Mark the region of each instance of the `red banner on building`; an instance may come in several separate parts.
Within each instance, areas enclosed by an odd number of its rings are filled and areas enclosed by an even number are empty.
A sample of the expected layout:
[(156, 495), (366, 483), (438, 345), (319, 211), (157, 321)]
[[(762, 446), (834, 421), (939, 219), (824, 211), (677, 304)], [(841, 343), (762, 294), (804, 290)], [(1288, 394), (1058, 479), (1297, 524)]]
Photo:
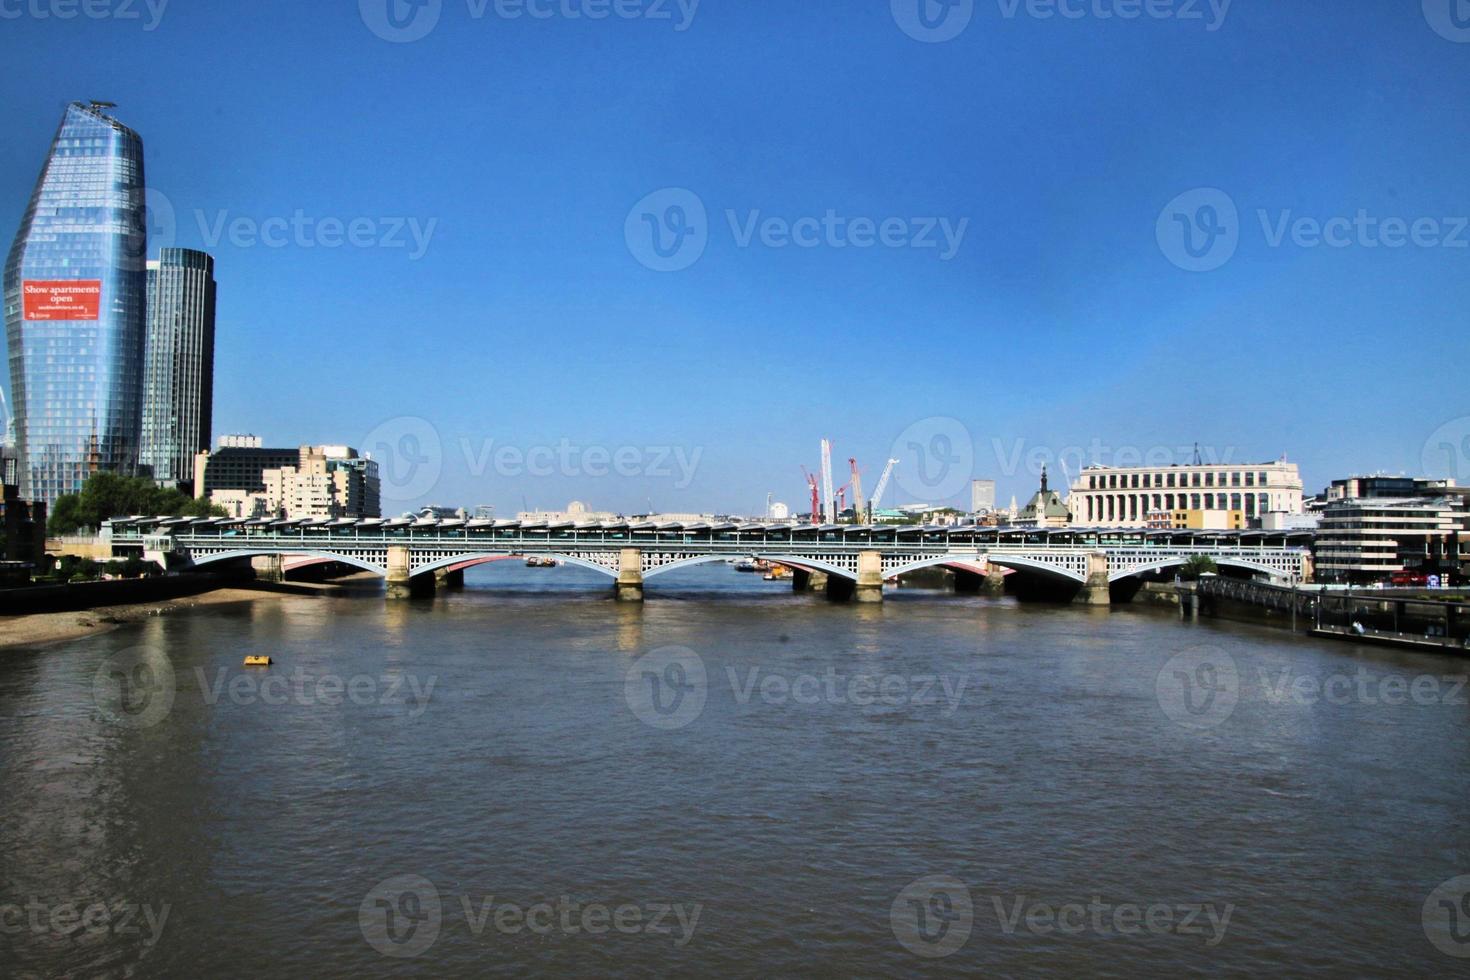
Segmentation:
[(99, 320), (101, 280), (25, 280), (23, 284), (23, 316), (26, 321)]

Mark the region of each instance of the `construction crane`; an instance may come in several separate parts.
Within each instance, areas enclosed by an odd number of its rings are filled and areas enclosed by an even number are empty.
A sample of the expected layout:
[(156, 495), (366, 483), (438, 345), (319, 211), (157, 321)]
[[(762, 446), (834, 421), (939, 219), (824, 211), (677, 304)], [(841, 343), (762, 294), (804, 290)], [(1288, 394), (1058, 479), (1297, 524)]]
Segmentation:
[(802, 466), (802, 473), (809, 486), (811, 502), (811, 524), (817, 525), (821, 523), (820, 516), (820, 494), (817, 479)]
[(851, 477), (850, 483), (854, 510), (854, 519), (861, 522), (865, 516), (865, 500), (863, 494), (860, 473), (855, 458), (849, 458)]
[(894, 468), (899, 459), (890, 458), (887, 462), (870, 502), (870, 519), (879, 507)]
[(834, 489), (831, 459), (832, 443), (827, 439), (821, 439), (821, 464), (822, 498), (825, 509), (824, 516), (829, 520), (835, 521), (835, 507), (836, 501)]

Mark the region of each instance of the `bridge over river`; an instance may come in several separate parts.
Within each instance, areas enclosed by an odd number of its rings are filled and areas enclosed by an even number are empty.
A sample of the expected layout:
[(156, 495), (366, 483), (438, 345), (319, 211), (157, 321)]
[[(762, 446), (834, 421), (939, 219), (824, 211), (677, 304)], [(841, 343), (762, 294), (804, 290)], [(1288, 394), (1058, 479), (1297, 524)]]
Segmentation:
[(1020, 575), (1087, 604), (1107, 604), (1119, 583), (1169, 571), (1202, 554), (1211, 558), (1227, 573), (1287, 584), (1311, 580), (1310, 534), (1297, 532), (1002, 528), (971, 526), (819, 525), (756, 523), (523, 522), (508, 520), (365, 519), (314, 520), (150, 518), (113, 519), (105, 528), (116, 554), (143, 552), (176, 568), (249, 561), (268, 578), (312, 563), (339, 562), (383, 576), (391, 597), (432, 592), (435, 582), (461, 582), (464, 569), (489, 562), (538, 555), (591, 569), (613, 578), (618, 599), (641, 601), (646, 581), (680, 568), (737, 558), (757, 558), (792, 568), (797, 589), (824, 586), (832, 597), (880, 602), (884, 580), (939, 565), (992, 591), (1002, 588), (1005, 575)]

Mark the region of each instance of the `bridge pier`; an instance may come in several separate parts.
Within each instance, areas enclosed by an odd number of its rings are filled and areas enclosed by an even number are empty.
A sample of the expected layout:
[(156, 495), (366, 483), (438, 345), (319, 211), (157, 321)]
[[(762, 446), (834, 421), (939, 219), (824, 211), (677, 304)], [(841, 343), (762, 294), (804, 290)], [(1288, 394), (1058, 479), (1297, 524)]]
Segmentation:
[(465, 584), (464, 569), (442, 570), (434, 572), (434, 580), (436, 589), (457, 590), (463, 589)]
[(991, 565), (984, 578), (983, 593), (988, 596), (995, 597), (1004, 596), (1006, 586), (1004, 572), (998, 567)]
[(793, 591), (798, 592), (823, 592), (827, 591), (829, 578), (826, 573), (817, 571), (808, 571), (801, 569), (793, 569), (792, 583)]
[(284, 581), (283, 559), (281, 554), (256, 555), (250, 559), (251, 566), (254, 571), (256, 580), (264, 582), (279, 583)]
[(390, 545), (387, 550), (386, 596), (391, 599), (430, 597), (434, 594), (435, 576), (427, 573), (419, 576), (411, 576), (410, 548), (403, 545)]
[(1107, 606), (1111, 604), (1109, 573), (1109, 561), (1107, 555), (1101, 552), (1092, 552), (1087, 557), (1087, 579), (1074, 598), (1073, 603), (1097, 606)]
[(615, 598), (621, 602), (642, 602), (644, 598), (644, 583), (642, 567), (641, 550), (636, 548), (623, 548), (620, 552), (618, 577), (615, 587)]
[(864, 551), (859, 553), (857, 563), (857, 578), (852, 597), (859, 603), (881, 603), (883, 598), (883, 574), (881, 553), (877, 551)]

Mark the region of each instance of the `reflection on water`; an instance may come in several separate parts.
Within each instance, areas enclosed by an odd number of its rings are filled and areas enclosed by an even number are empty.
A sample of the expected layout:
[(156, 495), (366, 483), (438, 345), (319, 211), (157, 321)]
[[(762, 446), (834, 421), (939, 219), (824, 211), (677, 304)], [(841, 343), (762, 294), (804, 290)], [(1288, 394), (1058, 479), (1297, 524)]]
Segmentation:
[[(488, 972), (900, 974), (962, 972), (1130, 975), (1183, 971), (1450, 974), (1464, 929), (1455, 877), (1470, 872), (1470, 728), (1461, 661), (1303, 639), (1255, 627), (1197, 624), (1141, 609), (1093, 610), (900, 591), (881, 606), (835, 605), (718, 566), (673, 574), (650, 585), (647, 605), (617, 605), (593, 572), (492, 567), (469, 572), (467, 589), (425, 601), (387, 602), (372, 588), (341, 598), (286, 598), (177, 614), (58, 648), (0, 656), (0, 971), (20, 975), (482, 975)], [(268, 671), (242, 668), (245, 653), (272, 655)]]

